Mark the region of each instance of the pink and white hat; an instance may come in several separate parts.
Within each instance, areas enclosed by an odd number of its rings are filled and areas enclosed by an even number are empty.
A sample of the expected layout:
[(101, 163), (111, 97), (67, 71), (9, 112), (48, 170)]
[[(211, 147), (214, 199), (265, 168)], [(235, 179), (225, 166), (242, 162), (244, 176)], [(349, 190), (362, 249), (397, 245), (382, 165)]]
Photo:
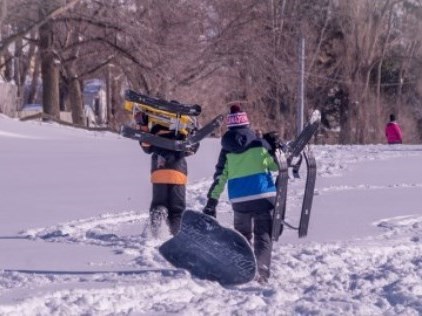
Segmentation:
[(240, 105), (238, 104), (232, 104), (230, 108), (230, 112), (227, 116), (226, 119), (226, 123), (228, 128), (248, 125), (250, 124), (247, 116), (246, 112), (242, 111)]

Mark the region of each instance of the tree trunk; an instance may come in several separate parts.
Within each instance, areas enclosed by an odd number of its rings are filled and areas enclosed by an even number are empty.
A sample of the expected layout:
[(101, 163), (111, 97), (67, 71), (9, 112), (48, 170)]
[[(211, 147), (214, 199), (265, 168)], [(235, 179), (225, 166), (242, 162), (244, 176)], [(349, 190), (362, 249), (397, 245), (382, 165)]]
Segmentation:
[(37, 54), (35, 57), (33, 74), (27, 101), (27, 103), (31, 104), (35, 103), (35, 100), (37, 96), (38, 86), (40, 71), (40, 56)]
[(82, 125), (84, 124), (84, 120), (82, 106), (82, 95), (81, 86), (77, 76), (71, 76), (69, 83), (69, 98), (72, 115), (73, 124), (78, 125)]
[(354, 144), (356, 140), (356, 136), (357, 132), (354, 123), (357, 119), (357, 115), (358, 109), (359, 104), (356, 102), (352, 102), (351, 103), (349, 99), (346, 104), (341, 107), (340, 112), (340, 125), (341, 129), (340, 131), (339, 140), (340, 144), (346, 145), (350, 144)]
[(4, 70), (4, 77), (7, 82), (9, 82), (13, 80), (13, 59), (12, 54), (8, 51), (7, 50), (3, 52), (3, 57), (5, 61)]
[(18, 97), (21, 103), (22, 97), (22, 87), (23, 83), (22, 70), (23, 61), (22, 60), (22, 49), (23, 44), (21, 39), (20, 39), (15, 42), (15, 48), (13, 62), (14, 67), (14, 71), (13, 75), (16, 86), (17, 84), (18, 92)]
[(41, 70), (43, 91), (43, 112), (59, 119), (60, 113), (60, 109), (59, 102), (60, 104), (59, 89), (59, 61), (53, 52), (53, 33), (52, 22), (48, 21), (40, 27), (39, 31), (40, 41)]

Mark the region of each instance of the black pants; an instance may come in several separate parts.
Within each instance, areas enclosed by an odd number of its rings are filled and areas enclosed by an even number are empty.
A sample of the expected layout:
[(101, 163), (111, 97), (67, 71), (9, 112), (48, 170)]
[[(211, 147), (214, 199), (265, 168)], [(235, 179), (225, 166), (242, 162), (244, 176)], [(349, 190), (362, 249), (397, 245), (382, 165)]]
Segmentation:
[(164, 184), (153, 184), (152, 200), (150, 208), (150, 212), (158, 206), (163, 206), (167, 208), (168, 212), (168, 222), (171, 234), (175, 235), (179, 231), (180, 227), (180, 223), (182, 214), (186, 207), (186, 185)]
[(262, 211), (234, 212), (234, 228), (239, 232), (252, 244), (252, 235), (253, 237), (253, 246), (254, 252), (257, 262), (259, 275), (264, 277), (269, 278), (270, 274), (271, 257), (272, 247), (271, 231), (272, 227), (272, 219), (271, 210)]

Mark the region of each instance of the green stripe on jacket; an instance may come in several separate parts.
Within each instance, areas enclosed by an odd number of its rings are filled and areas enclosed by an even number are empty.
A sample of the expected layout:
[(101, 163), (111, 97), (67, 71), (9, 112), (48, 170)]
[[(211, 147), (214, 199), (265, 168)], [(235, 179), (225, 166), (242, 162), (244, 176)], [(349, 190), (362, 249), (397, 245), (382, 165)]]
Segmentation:
[(227, 153), (224, 168), (222, 172), (218, 177), (218, 181), (210, 195), (214, 198), (218, 200), (225, 187), (226, 182), (230, 179), (240, 178), (260, 173), (264, 173), (270, 171), (278, 171), (278, 168), (273, 158), (265, 148), (261, 147), (253, 147), (241, 153)]

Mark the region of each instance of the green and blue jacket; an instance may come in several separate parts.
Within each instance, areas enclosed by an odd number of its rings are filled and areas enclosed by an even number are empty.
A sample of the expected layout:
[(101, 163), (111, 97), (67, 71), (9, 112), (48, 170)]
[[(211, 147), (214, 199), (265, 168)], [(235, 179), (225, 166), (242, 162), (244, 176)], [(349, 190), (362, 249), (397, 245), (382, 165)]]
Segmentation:
[(269, 209), (273, 208), (276, 194), (276, 189), (271, 172), (278, 171), (278, 167), (270, 153), (270, 146), (265, 140), (256, 137), (255, 133), (247, 126), (229, 129), (223, 136), (221, 141), (222, 147), (214, 176), (214, 181), (208, 193), (208, 198), (213, 198), (218, 200), (227, 183), (229, 199), (235, 211), (253, 211), (263, 209)]

